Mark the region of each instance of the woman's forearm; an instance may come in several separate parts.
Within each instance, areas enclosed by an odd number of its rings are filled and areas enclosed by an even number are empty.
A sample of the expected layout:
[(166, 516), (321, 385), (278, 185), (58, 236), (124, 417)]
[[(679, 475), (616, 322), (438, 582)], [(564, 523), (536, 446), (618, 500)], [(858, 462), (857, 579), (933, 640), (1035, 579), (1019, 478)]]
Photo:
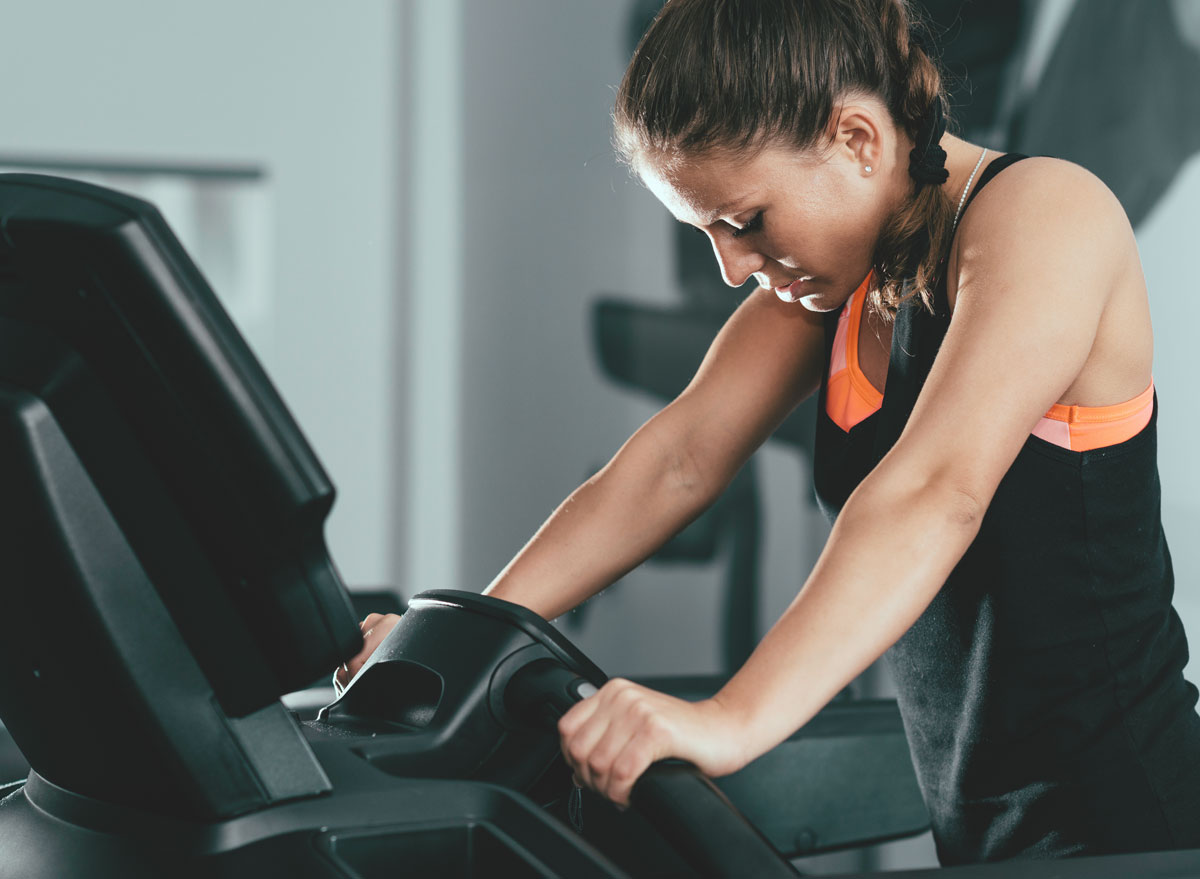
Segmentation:
[(743, 719), (746, 763), (769, 750), (811, 719), (830, 700), (898, 640), (929, 605), (977, 534), (983, 511), (972, 499), (948, 486), (895, 484), (868, 476), (846, 503), (816, 564), (800, 592), (740, 670), (715, 697), (733, 716)]
[(526, 606), (550, 620), (588, 599), (641, 563), (710, 504), (724, 486), (720, 475), (702, 472), (682, 441), (670, 431), (662, 412), (636, 432), (602, 471), (572, 493), (555, 511), (532, 538), (485, 590), (487, 594)]

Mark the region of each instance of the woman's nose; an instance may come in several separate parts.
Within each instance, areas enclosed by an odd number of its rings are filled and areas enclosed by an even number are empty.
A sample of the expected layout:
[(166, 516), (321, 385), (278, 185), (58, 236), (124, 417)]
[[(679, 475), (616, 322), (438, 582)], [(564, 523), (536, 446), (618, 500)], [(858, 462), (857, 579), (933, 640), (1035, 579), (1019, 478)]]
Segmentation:
[(716, 232), (710, 234), (713, 247), (725, 283), (732, 287), (740, 287), (756, 272), (765, 266), (765, 257), (748, 244), (738, 240), (728, 233)]

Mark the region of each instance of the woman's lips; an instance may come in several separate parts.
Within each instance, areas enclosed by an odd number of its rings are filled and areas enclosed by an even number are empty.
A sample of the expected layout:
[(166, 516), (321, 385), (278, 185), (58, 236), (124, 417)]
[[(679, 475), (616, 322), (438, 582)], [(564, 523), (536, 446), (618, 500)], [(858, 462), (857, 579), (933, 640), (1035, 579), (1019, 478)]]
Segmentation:
[(804, 284), (813, 280), (812, 276), (803, 276), (784, 287), (776, 287), (775, 292), (780, 299), (787, 302), (795, 302), (799, 300), (803, 294), (802, 289)]

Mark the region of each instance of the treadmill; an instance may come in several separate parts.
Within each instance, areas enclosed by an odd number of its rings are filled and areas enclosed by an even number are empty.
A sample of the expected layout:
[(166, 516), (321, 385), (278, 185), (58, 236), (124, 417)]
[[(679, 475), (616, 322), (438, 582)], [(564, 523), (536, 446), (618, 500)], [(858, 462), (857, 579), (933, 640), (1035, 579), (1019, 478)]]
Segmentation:
[[(334, 488), (269, 380), (154, 205), (101, 187), (42, 175), (0, 175), (0, 547), (9, 573), (0, 592), (0, 720), (30, 767), (27, 777), (0, 784), (0, 877), (461, 877), (796, 876), (788, 857), (910, 835), (927, 827), (893, 702), (835, 703), (778, 749), (716, 784), (679, 760), (654, 765), (639, 782), (628, 814), (574, 789), (558, 749), (555, 718), (605, 682), (605, 675), (555, 628), (522, 607), (467, 591), (441, 590), (417, 594), (392, 632), (340, 697), (309, 718), (285, 708), (280, 696), (308, 687), (362, 647), (355, 613), (322, 538)], [(953, 877), (1194, 876), (1200, 874), (1200, 851), (986, 865), (906, 874)], [(706, 696), (703, 681), (681, 695)]]

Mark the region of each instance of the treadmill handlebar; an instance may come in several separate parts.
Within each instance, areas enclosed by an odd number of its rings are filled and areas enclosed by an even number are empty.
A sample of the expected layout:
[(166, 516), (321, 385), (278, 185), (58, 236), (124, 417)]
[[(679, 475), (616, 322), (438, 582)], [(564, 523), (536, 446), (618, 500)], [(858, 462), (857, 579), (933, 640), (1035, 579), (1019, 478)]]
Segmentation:
[(706, 876), (729, 876), (742, 875), (773, 879), (800, 875), (755, 826), (751, 824), (712, 782), (693, 765), (684, 761), (668, 760), (653, 764), (634, 785), (631, 796), (632, 803), (650, 822), (663, 837), (671, 841), (690, 864)]
[[(651, 765), (635, 784), (631, 796), (632, 803), (702, 876), (752, 875), (769, 879), (799, 875), (762, 834), (754, 827), (711, 781), (692, 764), (678, 760), (664, 760)], [(556, 734), (558, 720), (577, 702), (598, 692), (595, 686), (553, 659), (541, 659), (531, 662), (511, 677), (504, 694), (505, 708), (528, 723)]]

